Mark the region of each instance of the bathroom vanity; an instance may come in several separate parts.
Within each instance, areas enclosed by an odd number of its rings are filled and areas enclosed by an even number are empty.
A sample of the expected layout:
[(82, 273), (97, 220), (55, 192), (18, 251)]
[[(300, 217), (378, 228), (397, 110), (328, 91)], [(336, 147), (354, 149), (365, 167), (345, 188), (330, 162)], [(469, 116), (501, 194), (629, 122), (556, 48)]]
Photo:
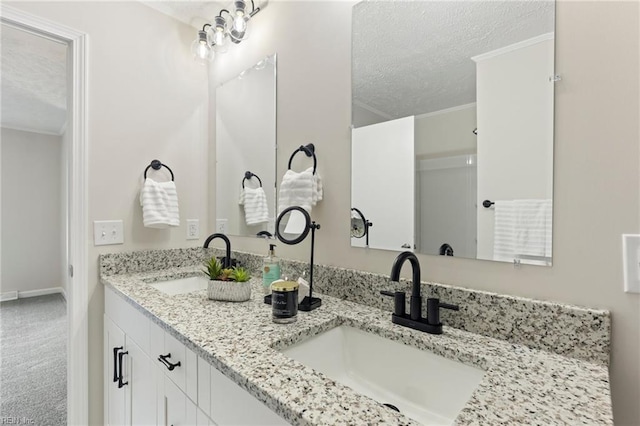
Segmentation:
[[(291, 350), (295, 345), (343, 329), (356, 333), (346, 340), (380, 338), (385, 358), (368, 368), (387, 376), (390, 390), (419, 405), (429, 391), (446, 401), (465, 387), (466, 376), (477, 375), (467, 398), (437, 414), (433, 424), (613, 424), (608, 374), (609, 316), (607, 312), (514, 298), (512, 305), (523, 311), (532, 305), (531, 324), (518, 324), (520, 312), (506, 317), (498, 295), (473, 295), (476, 300), (491, 296), (504, 328), (513, 328), (505, 339), (487, 336), (489, 327), (477, 334), (448, 326), (456, 314), (476, 317), (476, 323), (495, 320), (491, 312), (479, 317), (470, 301), (466, 307), (451, 287), (432, 288), (425, 283), (422, 291), (439, 291), (460, 304), (461, 310), (443, 318), (444, 333), (436, 336), (392, 324), (390, 312), (393, 306), (371, 287), (371, 300), (379, 301), (380, 307), (349, 301), (349, 294), (333, 296), (323, 291), (323, 307), (311, 312), (300, 312), (296, 323), (284, 325), (271, 322), (271, 308), (262, 301), (261, 283), (253, 278), (252, 300), (242, 303), (208, 301), (205, 289), (169, 294), (151, 285), (155, 283), (199, 275), (201, 260), (215, 249), (184, 249), (104, 255), (100, 259), (101, 280), (105, 286), (105, 424), (261, 424), (317, 425), (322, 424), (430, 424), (421, 417), (419, 422), (411, 409), (399, 406), (402, 414), (348, 385), (328, 370), (321, 372), (312, 361), (301, 361)], [(431, 380), (422, 380), (424, 388), (401, 389), (407, 369), (414, 366), (400, 358), (406, 350), (434, 357), (463, 371), (458, 378), (434, 375)], [(519, 338), (514, 328), (531, 333), (541, 316), (550, 321), (547, 311), (555, 313), (554, 321), (572, 333), (565, 345), (553, 344), (562, 354), (513, 342)], [(318, 291), (332, 281), (337, 289), (341, 280), (355, 281), (352, 287), (382, 285), (389, 287), (388, 277), (364, 274), (356, 284), (360, 272), (319, 267)], [(316, 344), (327, 346), (318, 358), (329, 358), (339, 350), (337, 340), (316, 340)], [(244, 266), (260, 260), (259, 256), (233, 253)], [(536, 337), (542, 347), (552, 340)], [(292, 261), (287, 267), (292, 271), (301, 266)], [(562, 323), (569, 317), (581, 324)], [(356, 353), (360, 343), (347, 350)], [(366, 364), (366, 354), (359, 359)]]

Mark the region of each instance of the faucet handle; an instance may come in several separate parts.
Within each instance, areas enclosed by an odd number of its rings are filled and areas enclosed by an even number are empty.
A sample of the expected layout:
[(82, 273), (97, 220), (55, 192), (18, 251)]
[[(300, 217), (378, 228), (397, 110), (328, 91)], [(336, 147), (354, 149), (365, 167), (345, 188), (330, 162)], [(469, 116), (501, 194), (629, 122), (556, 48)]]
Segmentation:
[(394, 314), (398, 316), (404, 316), (406, 307), (406, 296), (405, 292), (396, 292), (386, 291), (382, 290), (384, 291), (380, 291), (380, 294), (385, 296), (394, 297)]
[(226, 256), (222, 256), (218, 258), (225, 269), (226, 268), (232, 268), (238, 266), (238, 264), (237, 259), (233, 258), (232, 257), (229, 261)]
[(440, 308), (448, 309), (458, 311), (460, 306), (446, 303), (441, 303), (438, 298), (427, 298), (427, 320), (428, 324), (435, 325), (440, 325), (439, 312)]

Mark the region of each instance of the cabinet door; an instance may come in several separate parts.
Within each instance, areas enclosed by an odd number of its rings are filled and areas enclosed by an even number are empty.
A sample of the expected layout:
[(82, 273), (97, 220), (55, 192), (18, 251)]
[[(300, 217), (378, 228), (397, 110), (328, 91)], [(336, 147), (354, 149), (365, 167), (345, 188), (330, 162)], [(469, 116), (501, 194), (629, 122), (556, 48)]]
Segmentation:
[(164, 395), (165, 421), (164, 426), (183, 426), (191, 424), (188, 421), (189, 417), (187, 407), (188, 398), (186, 396), (166, 375), (163, 375), (164, 387)]
[(222, 426), (229, 425), (257, 426), (278, 425), (290, 425), (284, 419), (280, 417), (246, 391), (225, 376), (215, 368), (211, 366), (211, 418), (215, 424)]
[(156, 410), (156, 403), (157, 399), (156, 390), (156, 370), (155, 366), (139, 345), (126, 335), (126, 346), (128, 353), (126, 358), (128, 362), (127, 369), (129, 386), (131, 413), (131, 424), (136, 426), (151, 425), (157, 425)]
[[(105, 425), (121, 426), (126, 424), (127, 417), (126, 412), (126, 399), (127, 393), (126, 386), (118, 388), (118, 379), (120, 371), (119, 364), (119, 354), (125, 350), (125, 333), (119, 328), (104, 314), (104, 402), (104, 419)], [(124, 375), (124, 369), (122, 371)]]
[(197, 413), (196, 426), (216, 426), (200, 408), (197, 408)]

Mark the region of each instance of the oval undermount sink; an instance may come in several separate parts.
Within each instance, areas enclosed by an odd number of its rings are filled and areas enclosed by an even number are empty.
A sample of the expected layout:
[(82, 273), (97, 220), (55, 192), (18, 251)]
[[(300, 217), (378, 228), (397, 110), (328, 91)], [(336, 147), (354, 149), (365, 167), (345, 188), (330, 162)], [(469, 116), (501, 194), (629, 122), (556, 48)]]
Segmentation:
[(349, 326), (341, 325), (282, 350), (283, 354), (381, 403), (395, 406), (400, 412), (418, 422), (427, 425), (453, 424), (457, 416), (481, 381), (485, 371), (394, 341)]
[(208, 279), (203, 276), (192, 277), (149, 283), (150, 286), (168, 295), (178, 295), (200, 290), (207, 289), (208, 283)]

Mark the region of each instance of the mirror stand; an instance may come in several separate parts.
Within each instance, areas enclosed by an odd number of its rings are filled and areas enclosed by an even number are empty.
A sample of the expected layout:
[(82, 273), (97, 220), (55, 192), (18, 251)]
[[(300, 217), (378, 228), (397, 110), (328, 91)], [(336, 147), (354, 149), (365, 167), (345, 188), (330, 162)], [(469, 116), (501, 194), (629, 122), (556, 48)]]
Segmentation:
[[(298, 305), (299, 311), (311, 311), (321, 306), (321, 299), (313, 296), (314, 249), (315, 245), (315, 231), (321, 227), (314, 221), (312, 222), (309, 214), (306, 210), (299, 206), (292, 206), (283, 210), (278, 217), (276, 221), (276, 236), (279, 240), (288, 245), (295, 245), (303, 241), (311, 230), (310, 274), (309, 275), (309, 295), (305, 297)], [(296, 212), (300, 214), (293, 222), (296, 222), (295, 231), (291, 232), (287, 232), (286, 226), (288, 226), (291, 218)], [(300, 216), (304, 222), (299, 221)], [(286, 235), (292, 235), (291, 239)]]
[(309, 288), (309, 296), (305, 296), (303, 300), (299, 304), (298, 309), (301, 311), (311, 311), (321, 306), (321, 298), (316, 298), (312, 297), (313, 287), (314, 254), (315, 232), (316, 229), (320, 229), (320, 225), (313, 222), (309, 225), (311, 232), (311, 244), (310, 265)]

